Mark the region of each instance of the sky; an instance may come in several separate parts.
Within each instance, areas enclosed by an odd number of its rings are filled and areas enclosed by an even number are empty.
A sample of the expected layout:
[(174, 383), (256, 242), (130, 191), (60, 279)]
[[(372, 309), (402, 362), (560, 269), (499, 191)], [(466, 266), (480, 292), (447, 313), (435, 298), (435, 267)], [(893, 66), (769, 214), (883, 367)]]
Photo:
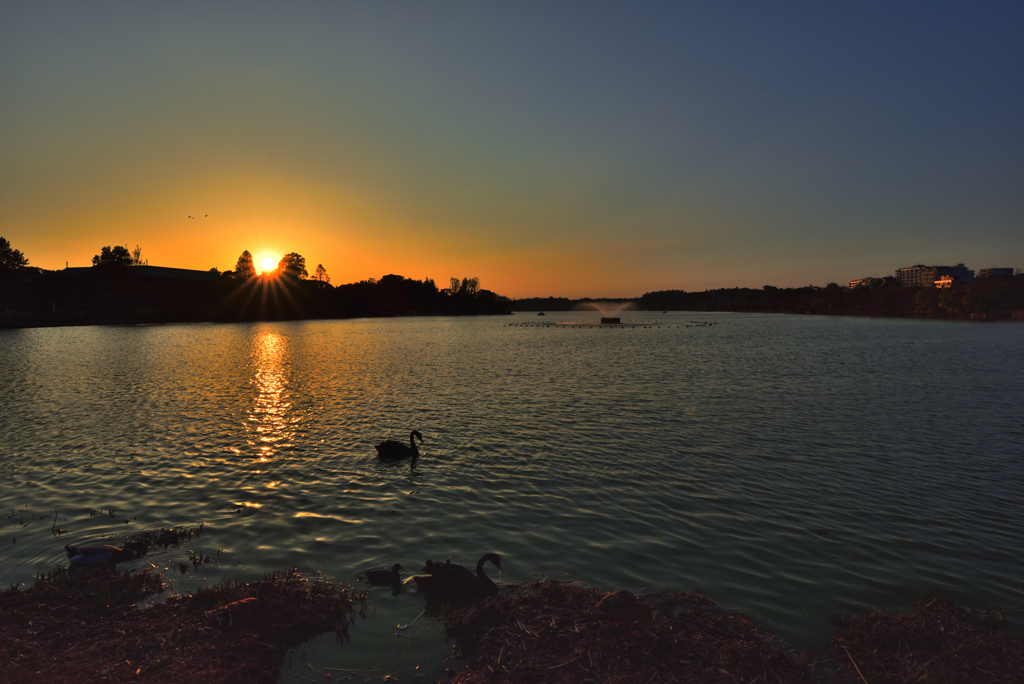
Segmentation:
[(42, 269), (87, 266), (104, 245), (139, 246), (151, 265), (228, 270), (247, 249), (259, 260), (298, 251), (311, 271), (322, 263), (335, 285), (394, 274), (446, 284), (451, 277), (479, 277), (481, 286), (506, 296), (633, 297), (655, 290), (840, 284), (919, 263), (1024, 269), (1024, 3), (872, 2), (514, 2), (41, 2), (0, 2), (0, 235)]

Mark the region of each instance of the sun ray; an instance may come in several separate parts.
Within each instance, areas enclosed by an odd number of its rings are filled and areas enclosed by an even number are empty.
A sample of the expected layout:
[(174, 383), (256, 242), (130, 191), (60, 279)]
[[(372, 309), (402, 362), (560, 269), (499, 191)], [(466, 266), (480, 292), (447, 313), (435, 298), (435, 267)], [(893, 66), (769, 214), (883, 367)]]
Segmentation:
[(277, 269), (280, 257), (275, 257), (272, 253), (265, 252), (258, 255), (258, 257), (254, 260), (258, 265), (260, 272), (266, 274), (274, 272)]

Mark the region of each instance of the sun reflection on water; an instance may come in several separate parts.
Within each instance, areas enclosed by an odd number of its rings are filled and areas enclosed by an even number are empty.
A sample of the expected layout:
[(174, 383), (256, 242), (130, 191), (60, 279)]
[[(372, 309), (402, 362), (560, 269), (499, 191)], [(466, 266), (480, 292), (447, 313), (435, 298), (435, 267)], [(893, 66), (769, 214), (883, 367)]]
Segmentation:
[(264, 463), (269, 462), (279, 448), (288, 444), (292, 436), (291, 423), (288, 418), (291, 406), (287, 390), (288, 381), (284, 372), (287, 344), (285, 336), (272, 332), (267, 332), (254, 337), (252, 349), (253, 374), (251, 382), (258, 391), (254, 405), (249, 411), (247, 427), (250, 433), (249, 444), (258, 450), (258, 462)]

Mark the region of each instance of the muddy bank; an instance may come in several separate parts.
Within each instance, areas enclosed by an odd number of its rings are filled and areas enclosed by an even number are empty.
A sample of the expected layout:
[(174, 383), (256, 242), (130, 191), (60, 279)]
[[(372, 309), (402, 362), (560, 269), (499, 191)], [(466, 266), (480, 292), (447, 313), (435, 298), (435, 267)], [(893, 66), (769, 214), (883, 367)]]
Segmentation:
[[(1005, 611), (968, 611), (937, 595), (924, 599), (905, 612), (871, 611), (859, 616), (833, 616), (834, 636), (829, 654), (797, 651), (766, 629), (698, 594), (675, 592), (636, 596), (624, 591), (606, 593), (572, 584), (547, 581), (502, 587), (502, 592), (478, 604), (449, 612), (445, 625), (456, 649), (445, 678), (454, 684), (500, 683), (625, 684), (661, 682), (821, 684), (904, 682), (1011, 684), (1020, 681), (1024, 667), (1024, 635), (1008, 630)], [(258, 582), (228, 583), (139, 609), (134, 604), (163, 590), (157, 573), (120, 572), (106, 565), (79, 569), (58, 568), (38, 578), (33, 588), (0, 592), (0, 661), (5, 663), (4, 681), (20, 684), (51, 682), (275, 682), (288, 651), (320, 634), (332, 632), (343, 642), (354, 619), (366, 606), (366, 594), (291, 570), (278, 572)]]
[(648, 684), (654, 682), (748, 684), (752, 682), (799, 683), (924, 682), (958, 684), (1009, 684), (1024, 681), (1024, 635), (1008, 631), (1005, 611), (978, 612), (956, 607), (943, 597), (933, 596), (919, 602), (908, 612), (872, 611), (860, 616), (835, 616), (832, 623), (841, 630), (834, 635), (830, 653), (799, 652), (743, 616), (723, 610), (706, 597), (687, 593), (666, 593), (635, 597), (627, 592), (602, 593), (592, 589), (552, 582), (508, 586), (506, 592), (488, 599), (478, 607), (452, 612), (445, 627), (455, 640), (457, 658), (449, 669), (453, 684), (556, 682), (560, 684)]
[(135, 609), (136, 602), (163, 589), (158, 574), (120, 572), (107, 565), (81, 569), (57, 568), (26, 590), (13, 589), (0, 593), (0, 661), (5, 663), (3, 679), (11, 684), (115, 682), (275, 682), (287, 651), (319, 634), (334, 631), (343, 640), (353, 617), (365, 606), (365, 594), (317, 577), (308, 577), (293, 569), (274, 574), (260, 582), (224, 584), (189, 595), (172, 597), (149, 608)]

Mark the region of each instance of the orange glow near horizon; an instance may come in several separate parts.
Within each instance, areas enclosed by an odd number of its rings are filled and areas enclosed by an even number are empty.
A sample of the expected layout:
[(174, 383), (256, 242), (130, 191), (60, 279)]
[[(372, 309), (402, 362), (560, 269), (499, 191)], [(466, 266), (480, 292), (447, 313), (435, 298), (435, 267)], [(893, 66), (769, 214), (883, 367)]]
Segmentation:
[[(230, 3), (206, 3), (201, 18), (184, 3), (75, 3), (59, 13), (48, 3), (0, 3), (0, 132), (0, 235), (40, 269), (88, 268), (104, 246), (138, 247), (149, 266), (231, 272), (246, 251), (257, 274), (273, 281), (281, 254), (301, 254), (310, 276), (322, 265), (335, 287), (392, 274), (445, 286), (451, 278), (479, 277), (481, 287), (506, 297), (629, 298), (656, 291), (807, 286), (882, 276), (908, 264), (963, 262), (973, 267), (1024, 266), (1024, 205), (1020, 200), (1020, 94), (1001, 85), (1018, 79), (1024, 51), (1007, 13), (934, 12), (927, 31), (893, 33), (888, 10), (828, 9), (792, 18), (764, 12), (765, 31), (749, 35), (750, 12), (692, 10), (680, 3), (658, 3), (658, 9), (598, 11), (582, 25), (559, 3), (488, 5), (467, 13), (446, 5), (396, 12), (383, 3), (304, 3), (299, 11), (261, 4), (240, 17)], [(855, 32), (856, 40), (825, 41), (839, 25)], [(778, 24), (787, 40), (770, 40)]]
[(279, 259), (267, 254), (262, 254), (257, 258), (258, 264), (259, 262), (261, 272), (265, 274), (270, 273), (276, 270), (279, 262)]

